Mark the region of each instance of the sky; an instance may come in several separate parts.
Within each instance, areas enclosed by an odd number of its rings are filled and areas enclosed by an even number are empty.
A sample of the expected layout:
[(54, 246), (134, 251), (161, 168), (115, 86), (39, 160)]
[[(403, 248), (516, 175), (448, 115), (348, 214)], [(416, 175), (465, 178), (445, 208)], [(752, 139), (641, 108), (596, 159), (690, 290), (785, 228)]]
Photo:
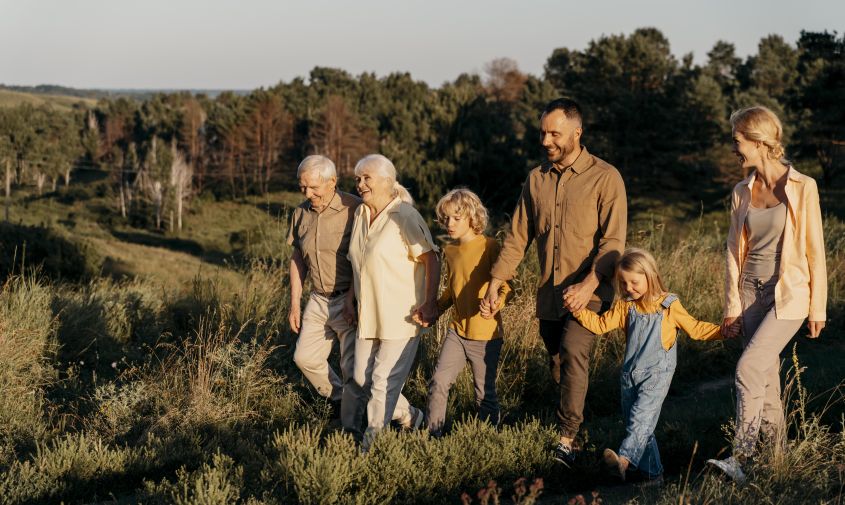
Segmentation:
[(720, 39), (734, 43), (741, 58), (756, 52), (760, 38), (777, 33), (793, 45), (802, 31), (845, 31), (845, 1), (839, 0), (581, 0), (577, 1), (527, 0), (514, 1), (494, 0), (334, 0), (0, 0), (0, 83), (18, 85), (54, 84), (79, 88), (116, 89), (252, 89), (306, 76), (315, 65), (341, 68), (355, 75), (370, 71), (381, 77), (395, 71), (405, 72), (436, 87), (464, 73), (483, 73), (485, 63), (500, 57), (515, 59), (521, 70), (541, 77), (546, 60), (558, 46), (581, 51), (603, 35), (628, 34), (640, 27), (656, 27), (664, 33), (678, 58), (691, 51), (697, 63), (705, 63), (708, 50)]

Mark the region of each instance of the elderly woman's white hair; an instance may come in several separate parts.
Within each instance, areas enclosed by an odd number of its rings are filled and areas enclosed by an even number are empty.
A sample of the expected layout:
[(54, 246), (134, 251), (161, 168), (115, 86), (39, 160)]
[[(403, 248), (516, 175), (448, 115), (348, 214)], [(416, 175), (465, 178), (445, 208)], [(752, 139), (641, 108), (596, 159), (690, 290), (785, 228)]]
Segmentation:
[(368, 168), (372, 170), (381, 177), (387, 178), (393, 182), (393, 197), (398, 196), (401, 201), (414, 205), (414, 201), (407, 189), (396, 180), (397, 173), (394, 164), (387, 158), (380, 154), (370, 154), (358, 161), (355, 167), (354, 172), (356, 176), (360, 176), (364, 169)]
[(297, 171), (297, 178), (299, 179), (302, 175), (316, 170), (322, 181), (327, 181), (330, 179), (337, 177), (336, 167), (332, 160), (327, 157), (320, 155), (308, 155), (299, 165)]

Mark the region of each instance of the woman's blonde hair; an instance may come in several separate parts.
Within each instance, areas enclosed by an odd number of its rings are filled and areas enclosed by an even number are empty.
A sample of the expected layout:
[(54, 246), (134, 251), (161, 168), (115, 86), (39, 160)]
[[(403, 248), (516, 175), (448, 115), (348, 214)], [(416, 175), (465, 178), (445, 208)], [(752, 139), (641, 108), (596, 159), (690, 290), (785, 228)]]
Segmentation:
[(620, 295), (624, 297), (625, 295), (621, 280), (621, 271), (641, 274), (645, 276), (648, 284), (647, 290), (643, 297), (647, 301), (651, 301), (668, 292), (661, 278), (654, 258), (648, 251), (638, 248), (628, 248), (623, 254), (617, 264), (615, 277), (617, 289)]
[(763, 106), (754, 106), (734, 111), (729, 118), (734, 133), (740, 133), (747, 139), (764, 144), (768, 149), (769, 159), (784, 160), (785, 154), (785, 149), (782, 143), (783, 130), (781, 122), (775, 113)]
[(470, 190), (465, 188), (457, 188), (450, 191), (439, 200), (436, 207), (436, 214), (440, 223), (445, 226), (447, 214), (457, 214), (463, 217), (468, 217), (470, 221), (470, 226), (476, 234), (482, 234), (486, 228), (488, 223), (488, 212), (478, 196)]
[(360, 176), (366, 167), (375, 171), (379, 176), (387, 178), (393, 182), (393, 197), (399, 197), (401, 201), (413, 205), (414, 201), (407, 189), (396, 180), (397, 175), (396, 168), (390, 160), (381, 154), (370, 154), (358, 161), (354, 169), (355, 176)]

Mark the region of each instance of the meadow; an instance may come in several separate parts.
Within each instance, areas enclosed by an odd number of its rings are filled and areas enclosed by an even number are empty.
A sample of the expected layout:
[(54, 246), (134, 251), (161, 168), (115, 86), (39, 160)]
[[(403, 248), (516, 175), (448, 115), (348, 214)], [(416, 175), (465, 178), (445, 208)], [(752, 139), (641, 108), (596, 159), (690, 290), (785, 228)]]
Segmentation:
[[(468, 370), (460, 376), (449, 402), (450, 431), (440, 440), (421, 432), (389, 431), (364, 456), (331, 416), (330, 407), (305, 382), (291, 361), (295, 337), (287, 326), (286, 265), (291, 251), (284, 243), (287, 214), (300, 195), (282, 192), (234, 201), (194, 200), (181, 234), (145, 231), (114, 220), (113, 203), (94, 178), (43, 196), (22, 193), (15, 197), (1, 239), (5, 277), (0, 290), (0, 503), (175, 503), (179, 504), (484, 503), (841, 503), (845, 478), (845, 410), (842, 397), (843, 303), (845, 296), (845, 225), (836, 211), (839, 195), (826, 193), (824, 203), (830, 291), (829, 322), (819, 341), (807, 340), (804, 328), (783, 354), (784, 400), (789, 419), (789, 443), (783, 452), (764, 445), (749, 484), (739, 487), (704, 468), (706, 458), (723, 456), (729, 444), (733, 411), (732, 372), (740, 350), (737, 341), (696, 343), (681, 337), (678, 369), (657, 430), (667, 474), (665, 487), (653, 489), (614, 485), (598, 471), (601, 449), (618, 444), (624, 431), (619, 413), (618, 371), (625, 343), (619, 332), (596, 338), (580, 460), (570, 471), (551, 461), (550, 451), (556, 439), (553, 387), (534, 315), (535, 255), (530, 250), (514, 282), (516, 297), (503, 311), (506, 337), (497, 384), (505, 420), (498, 430), (473, 419), (474, 395)], [(628, 243), (653, 250), (669, 286), (696, 317), (716, 322), (721, 318), (723, 263), (727, 213), (723, 206), (700, 212), (695, 202), (669, 207), (642, 199), (632, 202)], [(417, 360), (404, 391), (414, 405), (423, 405), (445, 325), (424, 332)]]

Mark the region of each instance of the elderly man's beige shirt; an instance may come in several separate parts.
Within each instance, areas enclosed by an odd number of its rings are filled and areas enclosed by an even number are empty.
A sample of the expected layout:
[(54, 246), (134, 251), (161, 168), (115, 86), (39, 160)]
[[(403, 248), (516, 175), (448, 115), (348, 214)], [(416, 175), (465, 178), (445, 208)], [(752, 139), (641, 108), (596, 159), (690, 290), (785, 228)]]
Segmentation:
[(562, 300), (563, 290), (570, 285), (581, 282), (591, 270), (600, 274), (601, 282), (594, 294), (603, 301), (611, 301), (613, 297), (612, 280), (616, 263), (624, 249), (627, 223), (627, 202), (624, 184), (619, 172), (610, 164), (592, 155), (583, 146), (580, 155), (572, 165), (561, 171), (548, 162), (532, 170), (529, 174), (514, 212), (500, 255), (491, 272), (493, 277), (506, 281), (512, 279), (531, 242), (536, 240), (540, 271), (540, 279), (537, 291), (537, 318), (556, 321), (566, 315)]
[(358, 337), (368, 339), (401, 340), (416, 337), (421, 327), (412, 321), (412, 312), (425, 302), (425, 266), (416, 259), (428, 251), (438, 251), (429, 230), (423, 219), (413, 206), (396, 198), (370, 223), (371, 208), (361, 205), (356, 211), (348, 255), (354, 274), (354, 285), (358, 308)]
[(328, 295), (335, 292), (349, 290), (352, 282), (352, 270), (347, 256), (355, 211), (362, 201), (357, 196), (337, 191), (328, 205), (321, 213), (312, 208), (310, 202), (306, 201), (294, 210), (288, 233), (287, 242), (299, 250), (305, 260), (313, 289), (319, 293)]

